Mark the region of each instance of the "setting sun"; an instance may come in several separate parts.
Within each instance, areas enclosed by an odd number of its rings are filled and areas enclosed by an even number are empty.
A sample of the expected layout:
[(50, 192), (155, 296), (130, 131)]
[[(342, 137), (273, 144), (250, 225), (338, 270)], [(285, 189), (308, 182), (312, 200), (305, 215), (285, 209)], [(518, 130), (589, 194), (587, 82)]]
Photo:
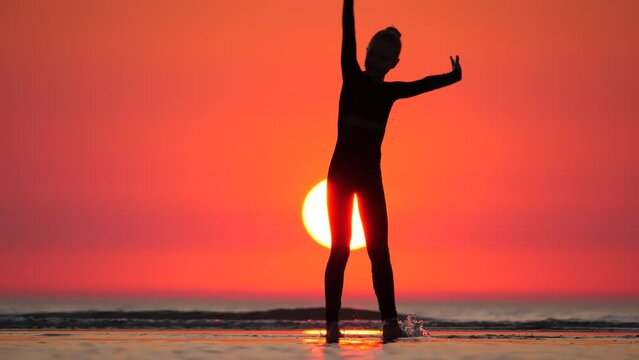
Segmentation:
[[(313, 239), (323, 246), (331, 248), (331, 238), (326, 199), (327, 193), (327, 180), (324, 179), (309, 191), (304, 201), (302, 209), (302, 218), (307, 231)], [(352, 232), (350, 244), (351, 251), (365, 247), (365, 239), (363, 227), (358, 208), (357, 196), (355, 196), (352, 219)]]

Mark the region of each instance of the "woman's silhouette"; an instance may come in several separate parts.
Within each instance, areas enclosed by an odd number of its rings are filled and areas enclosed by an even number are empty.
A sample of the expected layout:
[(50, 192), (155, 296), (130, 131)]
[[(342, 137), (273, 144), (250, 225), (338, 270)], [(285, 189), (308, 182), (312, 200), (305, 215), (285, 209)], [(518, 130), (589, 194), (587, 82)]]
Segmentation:
[(350, 251), (351, 219), (355, 192), (358, 197), (359, 208), (363, 223), (368, 253), (372, 266), (373, 283), (383, 322), (383, 338), (386, 342), (404, 335), (397, 322), (393, 276), (388, 245), (387, 213), (380, 166), (381, 158), (381, 146), (389, 113), (394, 102), (399, 99), (406, 98), (449, 85), (461, 80), (461, 69), (458, 56), (455, 60), (451, 57), (452, 71), (446, 74), (429, 76), (415, 82), (384, 82), (384, 76), (398, 63), (401, 44), (399, 31), (392, 27), (380, 31), (373, 36), (367, 49), (365, 71), (361, 70), (356, 57), (356, 49), (353, 0), (344, 0), (343, 15), (343, 34), (341, 54), (341, 63), (343, 83), (339, 101), (338, 136), (328, 173), (328, 205), (332, 242), (331, 250), (325, 273), (325, 287), (327, 342), (337, 342), (340, 335), (338, 323), (345, 269)]

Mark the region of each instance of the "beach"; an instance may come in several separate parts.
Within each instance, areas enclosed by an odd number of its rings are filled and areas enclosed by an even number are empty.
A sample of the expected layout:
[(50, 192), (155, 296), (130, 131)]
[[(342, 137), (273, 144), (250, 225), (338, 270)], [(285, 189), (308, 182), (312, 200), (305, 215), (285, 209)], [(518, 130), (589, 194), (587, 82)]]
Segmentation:
[(362, 335), (350, 334), (338, 344), (326, 344), (317, 330), (271, 330), (257, 331), (235, 330), (1, 330), (0, 335), (0, 358), (6, 360), (77, 359), (290, 359), (524, 359), (636, 359), (639, 355), (639, 332), (601, 332), (459, 331), (431, 331), (430, 336), (409, 338), (394, 343), (382, 344), (378, 335), (373, 332)]
[(322, 334), (324, 309), (320, 307), (292, 307), (296, 304), (311, 306), (317, 303), (295, 301), (253, 302), (212, 300), (202, 301), (106, 300), (82, 301), (28, 300), (0, 301), (0, 360), (78, 359), (388, 359), (639, 359), (639, 303), (631, 302), (404, 302), (401, 307), (411, 312), (400, 315), (400, 321), (405, 330), (412, 329), (412, 336), (386, 345), (381, 340), (379, 315), (374, 303), (360, 303), (354, 308), (342, 308), (340, 327), (345, 334), (338, 344), (326, 344)]

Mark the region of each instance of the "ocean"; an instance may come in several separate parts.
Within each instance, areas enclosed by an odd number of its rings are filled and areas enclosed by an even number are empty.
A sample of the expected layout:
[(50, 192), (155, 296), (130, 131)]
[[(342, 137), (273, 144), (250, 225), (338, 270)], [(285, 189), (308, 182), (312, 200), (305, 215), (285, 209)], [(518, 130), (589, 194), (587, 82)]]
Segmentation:
[[(324, 328), (322, 300), (271, 300), (265, 299), (235, 300), (139, 299), (0, 299), (0, 329), (195, 329), (228, 330), (303, 330)], [(425, 330), (499, 330), (522, 331), (639, 331), (639, 301), (440, 301), (398, 300), (399, 319), (405, 322), (411, 313), (415, 316), (409, 321), (418, 323)], [(341, 315), (343, 328), (379, 329), (380, 323), (375, 300), (354, 300), (344, 302)]]

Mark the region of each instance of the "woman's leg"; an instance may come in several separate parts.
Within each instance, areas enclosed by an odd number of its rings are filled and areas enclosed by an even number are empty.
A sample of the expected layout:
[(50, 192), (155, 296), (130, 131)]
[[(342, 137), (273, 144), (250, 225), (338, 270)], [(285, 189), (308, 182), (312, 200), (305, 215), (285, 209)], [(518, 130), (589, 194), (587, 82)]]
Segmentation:
[(332, 242), (330, 256), (326, 268), (324, 281), (325, 283), (326, 322), (338, 321), (343, 287), (345, 267), (350, 253), (351, 221), (353, 208), (354, 194), (345, 182), (329, 176), (327, 186), (327, 202)]
[(373, 282), (374, 288), (379, 304), (382, 320), (392, 319), (397, 316), (394, 291), (394, 282), (388, 243), (388, 221), (386, 204), (381, 175), (376, 171), (365, 178), (365, 183), (357, 189), (358, 202), (366, 239), (368, 255), (371, 261)]

